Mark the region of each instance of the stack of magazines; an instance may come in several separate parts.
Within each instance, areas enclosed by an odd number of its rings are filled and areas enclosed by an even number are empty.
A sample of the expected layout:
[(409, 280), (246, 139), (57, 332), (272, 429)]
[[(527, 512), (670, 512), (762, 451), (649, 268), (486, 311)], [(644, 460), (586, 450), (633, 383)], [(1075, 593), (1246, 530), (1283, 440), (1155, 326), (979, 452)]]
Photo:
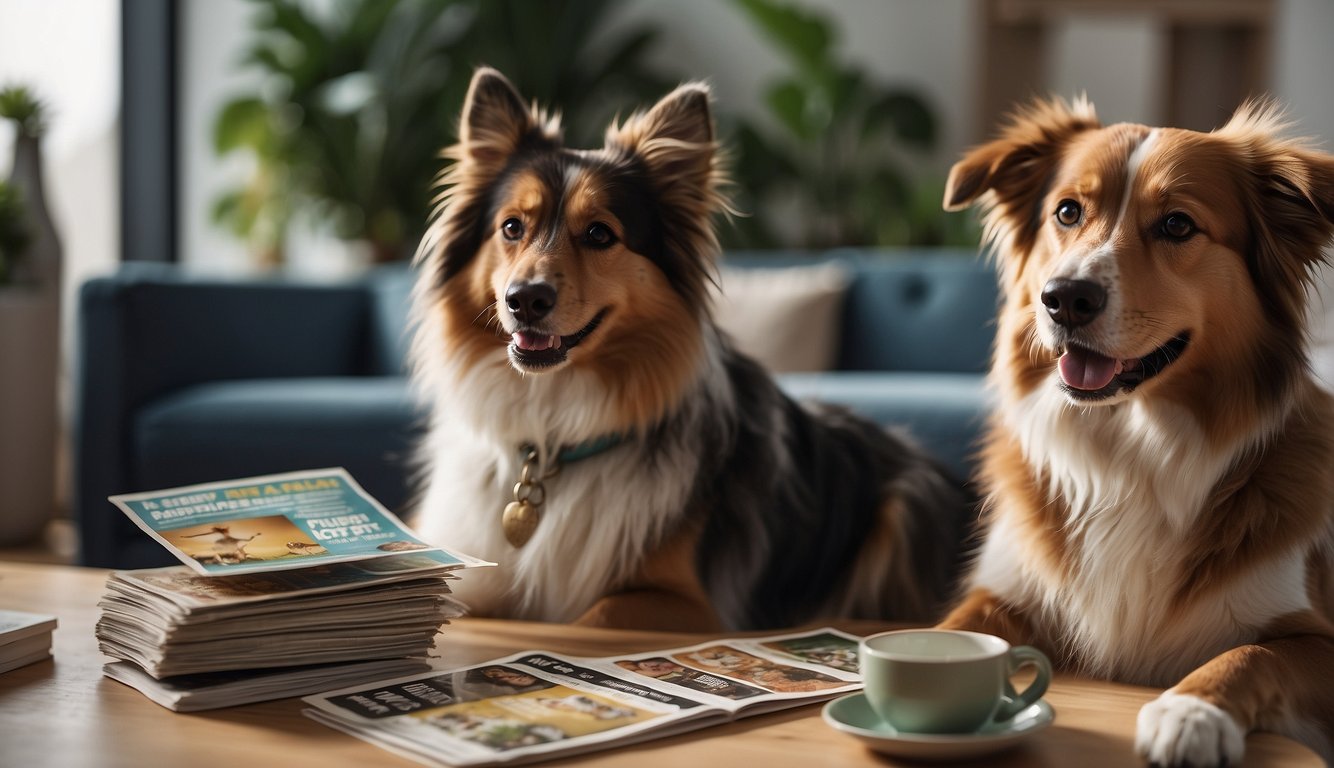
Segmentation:
[(102, 652), (118, 660), (103, 667), (106, 676), (136, 688), (156, 702), (175, 711), (195, 711), (315, 692), (424, 670), (439, 629), (465, 608), (449, 594), (454, 570), (487, 563), (425, 544), (367, 495), (341, 468), (263, 477), (112, 498), (133, 520), (187, 564), (182, 566), (112, 573), (96, 629)]

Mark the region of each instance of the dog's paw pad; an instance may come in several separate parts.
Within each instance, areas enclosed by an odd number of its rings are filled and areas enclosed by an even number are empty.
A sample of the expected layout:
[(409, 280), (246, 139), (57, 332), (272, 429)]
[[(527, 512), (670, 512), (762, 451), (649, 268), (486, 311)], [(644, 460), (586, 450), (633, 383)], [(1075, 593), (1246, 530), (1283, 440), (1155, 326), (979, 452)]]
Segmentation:
[(1139, 711), (1137, 726), (1136, 749), (1140, 756), (1155, 766), (1189, 766), (1204, 768), (1208, 766), (1239, 765), (1244, 749), (1245, 733), (1232, 717), (1218, 707), (1195, 696), (1179, 694), (1167, 691)]

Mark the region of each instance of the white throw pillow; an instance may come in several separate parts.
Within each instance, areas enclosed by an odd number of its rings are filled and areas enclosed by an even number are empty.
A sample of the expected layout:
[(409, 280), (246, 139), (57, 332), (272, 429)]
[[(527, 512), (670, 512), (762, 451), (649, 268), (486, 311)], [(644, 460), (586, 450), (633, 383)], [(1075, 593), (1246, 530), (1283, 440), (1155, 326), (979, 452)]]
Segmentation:
[(714, 295), (714, 316), (719, 326), (731, 336), (739, 350), (756, 359), (773, 373), (830, 370), (836, 363), (842, 329), (841, 318), (849, 277), (845, 269), (836, 263), (818, 265), (769, 268), (723, 267), (720, 275), (721, 295)]

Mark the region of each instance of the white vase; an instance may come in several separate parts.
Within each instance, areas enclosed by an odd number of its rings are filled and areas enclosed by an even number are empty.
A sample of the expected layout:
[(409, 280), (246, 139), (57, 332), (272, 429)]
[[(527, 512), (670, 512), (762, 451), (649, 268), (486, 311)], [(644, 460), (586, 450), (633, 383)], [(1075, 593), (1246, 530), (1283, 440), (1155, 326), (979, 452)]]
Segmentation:
[(25, 543), (39, 536), (56, 508), (55, 468), (58, 421), (57, 416), (62, 246), (46, 205), (39, 140), (18, 132), (10, 183), (21, 192), (33, 240), (16, 268), (12, 285), (0, 287), (0, 546)]

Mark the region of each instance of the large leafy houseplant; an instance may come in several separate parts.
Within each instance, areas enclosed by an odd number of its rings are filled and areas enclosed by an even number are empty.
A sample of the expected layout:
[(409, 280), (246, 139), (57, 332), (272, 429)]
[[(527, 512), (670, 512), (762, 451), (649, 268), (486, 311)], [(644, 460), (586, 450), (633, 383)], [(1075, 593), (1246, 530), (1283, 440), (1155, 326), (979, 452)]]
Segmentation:
[(905, 168), (935, 145), (937, 122), (929, 105), (913, 90), (879, 84), (869, 73), (839, 59), (835, 27), (824, 16), (779, 0), (733, 0), (757, 28), (784, 56), (791, 68), (768, 86), (764, 95), (769, 121), (738, 120), (732, 131), (740, 207), (751, 215), (738, 219), (729, 244), (750, 247), (789, 247), (815, 249), (841, 246), (902, 245), (933, 245), (957, 239), (951, 231), (960, 225), (939, 215), (940, 185), (915, 183)]
[(575, 143), (591, 141), (617, 107), (648, 100), (672, 81), (649, 70), (643, 59), (656, 34), (644, 26), (609, 34), (600, 23), (612, 16), (612, 0), (352, 0), (317, 6), (298, 0), (254, 0), (253, 38), (242, 62), (265, 76), (262, 92), (235, 98), (223, 107), (215, 123), (214, 144), (218, 153), (249, 152), (256, 160), (254, 172), (242, 188), (228, 192), (215, 202), (214, 217), (248, 240), (264, 262), (280, 262), (284, 238), (295, 214), (302, 212), (328, 224), (338, 238), (367, 240), (377, 261), (401, 258), (412, 251), (429, 214), (433, 181), (441, 169), (440, 150), (453, 140), (456, 118), (474, 67), (484, 63), (503, 70), (523, 92), (541, 103), (561, 106), (570, 117), (565, 132)]

